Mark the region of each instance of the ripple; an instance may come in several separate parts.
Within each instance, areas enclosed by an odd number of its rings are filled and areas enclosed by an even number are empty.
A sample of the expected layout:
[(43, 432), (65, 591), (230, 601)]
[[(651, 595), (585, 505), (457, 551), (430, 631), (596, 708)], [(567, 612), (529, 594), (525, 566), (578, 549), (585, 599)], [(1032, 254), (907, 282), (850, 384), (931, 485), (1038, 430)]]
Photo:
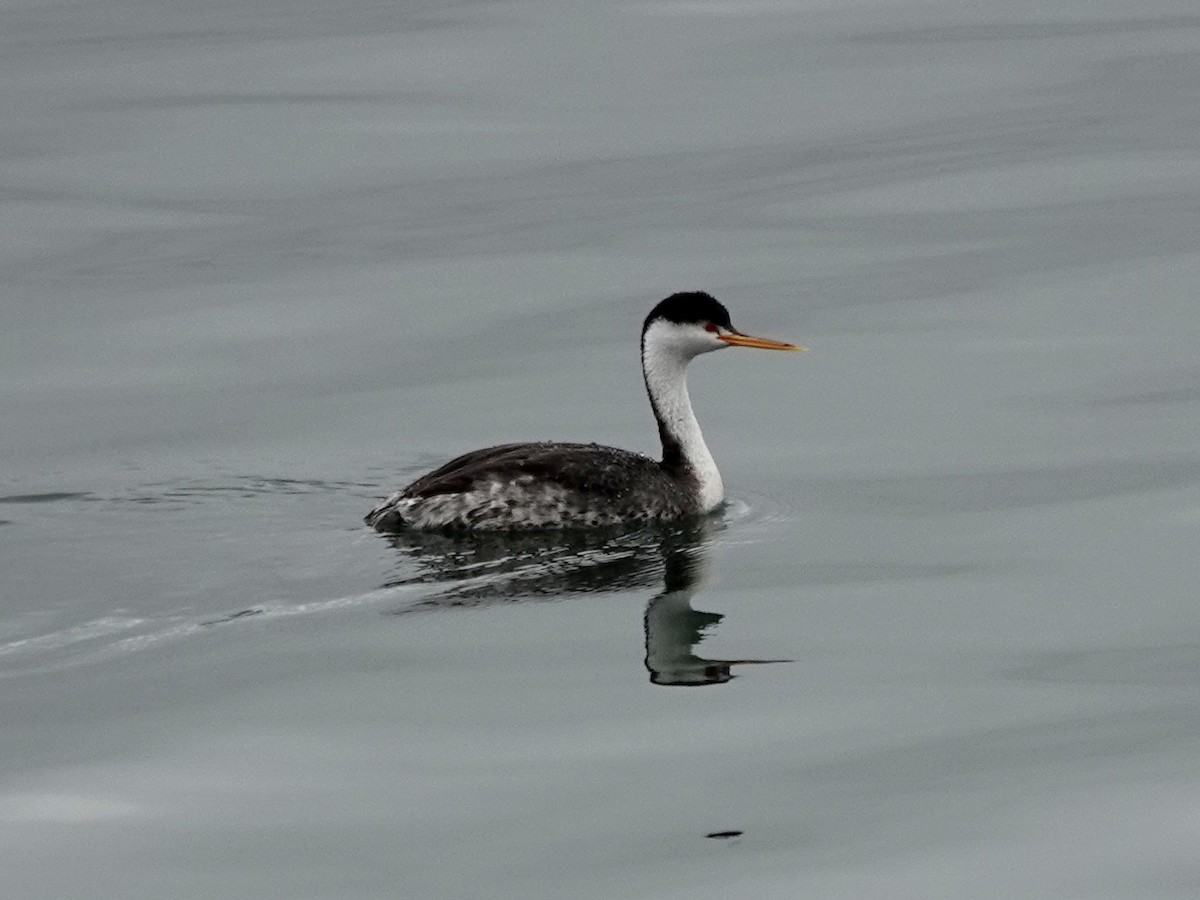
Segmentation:
[(145, 503), (168, 503), (182, 501), (202, 501), (232, 497), (249, 499), (268, 496), (337, 493), (367, 488), (371, 485), (348, 481), (333, 481), (318, 479), (299, 479), (268, 476), (243, 475), (220, 481), (197, 480), (159, 482), (145, 485), (126, 495), (115, 495), (104, 499), (116, 502)]
[(768, 495), (751, 492), (744, 492), (738, 496), (729, 498), (726, 502), (723, 518), (724, 524), (737, 531), (744, 529), (755, 530), (772, 530), (778, 527), (802, 519), (800, 513)]
[(120, 657), (211, 632), (215, 626), (226, 627), (370, 606), (393, 600), (406, 590), (402, 585), (338, 597), (293, 603), (263, 603), (214, 618), (210, 615), (203, 618), (172, 616), (159, 618), (110, 616), (38, 635), (10, 640), (0, 645), (0, 679), (67, 669)]
[(105, 616), (88, 622), (40, 635), (12, 640), (0, 645), (0, 657), (21, 653), (31, 653), (57, 650), (78, 644), (105, 638), (136, 628), (144, 623), (146, 619), (135, 617)]
[(0, 504), (38, 504), (89, 499), (91, 495), (87, 493), (75, 492), (43, 492), (39, 493), (0, 496)]
[(396, 614), (437, 607), (484, 605), (501, 601), (516, 601), (617, 592), (654, 585), (661, 579), (664, 548), (694, 546), (706, 540), (715, 523), (701, 523), (688, 526), (645, 526), (631, 529), (607, 528), (579, 530), (446, 534), (438, 532), (408, 532), (384, 536), (397, 552), (404, 574), (383, 587), (422, 585), (434, 592)]

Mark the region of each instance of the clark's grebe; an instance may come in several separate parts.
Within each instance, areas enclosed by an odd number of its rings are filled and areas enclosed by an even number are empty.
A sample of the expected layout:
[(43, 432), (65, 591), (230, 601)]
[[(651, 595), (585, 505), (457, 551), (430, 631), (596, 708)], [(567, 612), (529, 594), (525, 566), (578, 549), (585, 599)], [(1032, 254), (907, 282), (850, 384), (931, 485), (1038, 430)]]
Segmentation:
[(490, 530), (591, 527), (683, 519), (712, 512), (724, 501), (723, 483), (692, 409), (685, 378), (686, 366), (696, 355), (732, 346), (789, 351), (804, 349), (784, 342), (748, 336), (735, 330), (725, 307), (705, 292), (674, 293), (654, 307), (642, 325), (641, 354), (644, 379), (663, 448), (661, 462), (626, 450), (592, 444), (545, 442), (506, 444), (470, 452), (423, 476), (387, 498), (366, 516), (366, 522), (380, 531), (393, 532), (409, 529)]

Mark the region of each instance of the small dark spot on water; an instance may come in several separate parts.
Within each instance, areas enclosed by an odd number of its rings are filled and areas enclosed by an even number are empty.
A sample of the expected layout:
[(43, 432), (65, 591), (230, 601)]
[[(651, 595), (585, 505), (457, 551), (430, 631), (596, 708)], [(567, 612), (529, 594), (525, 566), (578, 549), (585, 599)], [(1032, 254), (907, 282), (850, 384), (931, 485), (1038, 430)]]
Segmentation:
[(729, 839), (741, 836), (744, 832), (740, 830), (727, 830), (725, 831), (719, 831), (706, 834), (705, 837), (711, 839)]
[(0, 503), (15, 504), (28, 504), (85, 499), (89, 497), (88, 493), (65, 492), (47, 492), (45, 493), (0, 496)]
[(13, 520), (0, 519), (0, 526), (6, 525), (13, 524)]

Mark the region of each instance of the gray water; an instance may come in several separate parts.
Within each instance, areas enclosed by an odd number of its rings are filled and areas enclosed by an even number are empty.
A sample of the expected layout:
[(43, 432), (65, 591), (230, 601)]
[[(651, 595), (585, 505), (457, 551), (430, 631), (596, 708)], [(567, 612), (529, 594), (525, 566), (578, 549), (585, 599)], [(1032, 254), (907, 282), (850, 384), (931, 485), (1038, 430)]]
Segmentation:
[[(10, 898), (399, 898), (1194, 897), (1200, 894), (1200, 311), (1200, 18), (1192, 2), (808, 2), (214, 3), (16, 1), (0, 11), (0, 868)], [(808, 355), (717, 353), (692, 366), (691, 394), (728, 488), (729, 508), (708, 530), (512, 544), (385, 540), (360, 525), (371, 503), (427, 467), (478, 445), (530, 438), (595, 440), (654, 453), (655, 435), (636, 366), (639, 320), (657, 299), (684, 288), (713, 291), (743, 330), (808, 344)]]

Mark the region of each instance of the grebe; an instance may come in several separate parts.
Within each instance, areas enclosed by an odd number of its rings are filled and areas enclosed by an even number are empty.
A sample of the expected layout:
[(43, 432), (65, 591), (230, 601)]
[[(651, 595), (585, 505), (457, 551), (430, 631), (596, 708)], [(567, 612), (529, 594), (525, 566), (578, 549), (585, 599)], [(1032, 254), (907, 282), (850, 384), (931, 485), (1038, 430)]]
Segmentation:
[(716, 511), (724, 499), (723, 481), (703, 438), (689, 398), (684, 370), (694, 356), (732, 346), (792, 351), (805, 349), (788, 343), (745, 335), (733, 328), (727, 309), (706, 292), (677, 293), (658, 303), (644, 320), (641, 335), (641, 356), (644, 379), (663, 448), (661, 462), (633, 452), (594, 444), (546, 442), (505, 444), (469, 452), (424, 475), (386, 499), (366, 516), (366, 523), (385, 533), (409, 529), (480, 530), (593, 527), (678, 520)]

